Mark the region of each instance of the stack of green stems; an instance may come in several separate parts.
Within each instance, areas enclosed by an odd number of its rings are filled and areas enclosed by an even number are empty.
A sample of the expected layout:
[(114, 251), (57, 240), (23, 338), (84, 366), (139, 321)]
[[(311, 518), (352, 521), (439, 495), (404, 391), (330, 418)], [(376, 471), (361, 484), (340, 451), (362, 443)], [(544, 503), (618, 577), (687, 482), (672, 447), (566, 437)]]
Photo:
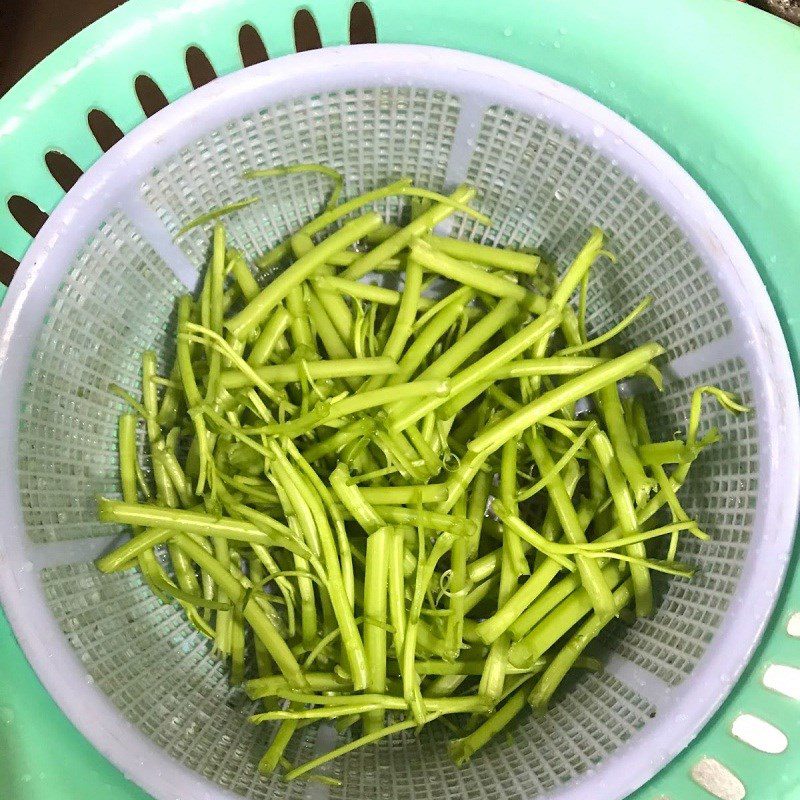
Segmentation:
[[(100, 520), (131, 526), (131, 539), (96, 562), (104, 573), (137, 568), (158, 598), (181, 604), (191, 625), (229, 662), (231, 679), (264, 705), (251, 722), (277, 725), (260, 770), (285, 768), (285, 748), (297, 729), (317, 719), (361, 728), (360, 736), (324, 757), (286, 771), (286, 778), (300, 777), (338, 755), (394, 733), (464, 715), (451, 754), (461, 764), (529, 705), (543, 712), (570, 668), (598, 669), (585, 650), (629, 606), (641, 617), (653, 613), (652, 571), (689, 579), (693, 568), (677, 560), (679, 534), (707, 536), (682, 508), (677, 495), (700, 451), (718, 438), (713, 430), (700, 438), (700, 402), (708, 394), (730, 411), (746, 410), (728, 393), (710, 386), (696, 389), (686, 440), (653, 441), (642, 399), (622, 399), (618, 382), (640, 373), (661, 380), (653, 362), (665, 351), (656, 342), (617, 352), (609, 344), (650, 304), (644, 301), (619, 324), (591, 339), (585, 331), (589, 274), (605, 256), (603, 233), (596, 229), (548, 295), (539, 294), (532, 284), (541, 260), (529, 252), (433, 235), (433, 228), (456, 211), (488, 220), (468, 207), (475, 189), (462, 185), (445, 197), (402, 180), (327, 209), (255, 263), (282, 270), (263, 287), (243, 254), (227, 246), (225, 228), (215, 224), (210, 264), (197, 296), (182, 296), (178, 305), (175, 361), (159, 374), (155, 353), (143, 354), (141, 402), (121, 387), (111, 387), (132, 406), (119, 423), (120, 499), (100, 499)], [(411, 221), (391, 226), (363, 207), (392, 195), (413, 196)], [(314, 170), (334, 179), (330, 167), (297, 165), (249, 174), (250, 179)], [(449, 294), (432, 299), (422, 293), (441, 279), (451, 282)], [(392, 289), (360, 279), (394, 272), (399, 279)], [(575, 403), (591, 397), (597, 413), (576, 419)], [(241, 203), (204, 216), (203, 222), (243, 208)], [(664, 537), (667, 558), (647, 552)]]

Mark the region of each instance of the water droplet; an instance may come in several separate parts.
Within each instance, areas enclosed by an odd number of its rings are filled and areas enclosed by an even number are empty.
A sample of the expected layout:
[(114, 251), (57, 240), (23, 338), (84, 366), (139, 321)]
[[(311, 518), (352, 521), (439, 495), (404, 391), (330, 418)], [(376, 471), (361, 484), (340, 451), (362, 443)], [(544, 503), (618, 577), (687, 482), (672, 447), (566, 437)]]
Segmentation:
[(558, 49), (561, 47), (561, 43), (558, 41), (556, 41), (553, 43), (553, 47), (557, 49)]
[(593, 135), (598, 138), (604, 136), (605, 130), (603, 126), (599, 124), (594, 124), (592, 131)]
[(610, 88), (612, 88), (612, 89), (616, 87), (616, 85), (615, 81), (610, 81), (609, 84)]
[(513, 33), (513, 29), (511, 26), (507, 26), (503, 31), (503, 35), (506, 37), (510, 37)]
[(554, 192), (554, 196), (556, 200), (562, 201), (566, 199), (566, 194), (561, 188), (557, 188)]
[(775, 255), (771, 255), (769, 259), (769, 262), (773, 264), (777, 262), (777, 258)]
[(14, 721), (15, 717), (15, 713), (14, 709), (8, 706), (0, 706), (0, 722), (9, 725)]
[(85, 679), (87, 684), (92, 686), (95, 682), (95, 680), (92, 675), (88, 674), (87, 674)]
[(25, 773), (20, 776), (20, 782), (24, 783), (28, 783), (32, 780), (32, 776), (28, 773)]

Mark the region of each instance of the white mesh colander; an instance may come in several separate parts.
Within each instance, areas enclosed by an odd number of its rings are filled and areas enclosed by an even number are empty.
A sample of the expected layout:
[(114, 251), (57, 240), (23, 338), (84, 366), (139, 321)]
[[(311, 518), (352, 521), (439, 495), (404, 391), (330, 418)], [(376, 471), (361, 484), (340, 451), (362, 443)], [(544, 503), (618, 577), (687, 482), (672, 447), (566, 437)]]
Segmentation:
[[(752, 263), (717, 209), (680, 167), (640, 132), (590, 99), (546, 77), (488, 58), (426, 47), (377, 45), (291, 55), (220, 79), (168, 107), (122, 140), (85, 175), (51, 217), (25, 258), (0, 314), (0, 505), (8, 514), (1, 535), (0, 594), (21, 644), (51, 694), (94, 745), (158, 799), (303, 798), (480, 800), (614, 800), (638, 787), (685, 745), (718, 706), (751, 654), (781, 585), (796, 520), (798, 489), (798, 407), (790, 363), (775, 315)], [(626, 344), (656, 339), (667, 345), (666, 390), (647, 400), (661, 438), (684, 428), (692, 387), (711, 382), (734, 392), (756, 411), (735, 418), (708, 405), (703, 425), (719, 427), (723, 441), (703, 453), (681, 494), (684, 506), (713, 537), (709, 543), (685, 539), (681, 555), (704, 568), (695, 580), (660, 583), (656, 616), (611, 630), (603, 642), (604, 673), (580, 675), (544, 719), (521, 715), (510, 744), (502, 736), (460, 769), (451, 764), (440, 734), (398, 736), (353, 753), (331, 766), (341, 789), (258, 776), (255, 766), (270, 734), (245, 722), (251, 706), (240, 691), (229, 689), (224, 669), (176, 606), (161, 605), (134, 572), (102, 576), (91, 562), (118, 537), (96, 521), (95, 495), (118, 496), (116, 422), (123, 404), (107, 390), (111, 381), (137, 392), (139, 354), (152, 347), (168, 360), (174, 300), (195, 282), (208, 252), (208, 230), (196, 230), (175, 243), (172, 237), (187, 219), (253, 191), (240, 177), (246, 169), (303, 161), (324, 162), (344, 171), (352, 195), (404, 174), (437, 191), (465, 180), (479, 188), (479, 207), (496, 222), (492, 230), (456, 216), (450, 234), (504, 245), (533, 246), (561, 265), (568, 263), (593, 223), (605, 229), (619, 265), (592, 276), (590, 329), (601, 332), (646, 294), (655, 295), (654, 307), (625, 331)], [(258, 187), (263, 201), (227, 219), (231, 245), (261, 253), (319, 211), (325, 195), (324, 180), (312, 174), (275, 179)], [(287, 754), (292, 762), (307, 760), (337, 741), (333, 729), (310, 727)], [(380, 208), (390, 220), (400, 209), (392, 200)]]

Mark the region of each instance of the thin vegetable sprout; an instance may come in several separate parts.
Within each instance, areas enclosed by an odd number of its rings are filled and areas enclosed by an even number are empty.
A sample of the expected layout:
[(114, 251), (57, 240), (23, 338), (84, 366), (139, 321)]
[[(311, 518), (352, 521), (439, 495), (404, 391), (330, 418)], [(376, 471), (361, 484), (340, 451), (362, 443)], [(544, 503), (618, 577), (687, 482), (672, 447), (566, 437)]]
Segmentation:
[[(108, 401), (126, 405), (118, 427), (121, 497), (99, 499), (100, 520), (130, 526), (131, 538), (96, 562), (104, 573), (136, 568), (162, 603), (177, 602), (255, 702), (250, 723), (274, 725), (274, 734), (258, 768), (336, 785), (336, 778), (311, 772), (342, 754), (410, 729), (435, 724), (457, 733), (450, 755), (462, 765), (529, 705), (542, 714), (570, 670), (600, 668), (587, 650), (612, 618), (653, 613), (652, 572), (689, 580), (697, 567), (679, 560), (681, 536), (708, 538), (677, 497), (695, 459), (720, 437), (716, 429), (700, 430), (704, 396), (717, 401), (716, 415), (749, 411), (731, 393), (712, 386), (699, 386), (692, 395), (686, 436), (654, 442), (644, 399), (621, 391), (618, 383), (634, 376), (653, 393), (661, 389), (661, 343), (643, 342), (633, 349), (614, 349), (620, 333), (658, 299), (647, 296), (617, 323), (590, 333), (590, 276), (615, 264), (597, 228), (547, 295), (534, 288), (541, 258), (533, 253), (437, 236), (433, 228), (454, 213), (491, 223), (471, 205), (477, 192), (463, 185), (446, 195), (415, 187), (408, 177), (341, 203), (345, 179), (331, 166), (304, 163), (246, 171), (249, 186), (278, 179), (333, 185), (319, 216), (251, 262), (275, 272), (266, 285), (249, 266), (248, 255), (230, 247), (219, 218), (258, 202), (254, 197), (209, 211), (184, 225), (178, 234), (213, 222), (211, 262), (197, 294), (178, 301), (174, 364), (158, 365), (155, 352), (142, 354), (140, 393), (111, 385)], [(351, 741), (305, 764), (291, 765), (284, 753), (295, 732), (308, 724), (332, 724), (339, 731), (355, 728)], [(390, 197), (407, 207), (406, 224), (386, 224), (373, 207)], [(575, 417), (576, 403), (589, 397), (591, 417)], [(450, 282), (447, 295), (427, 296), (444, 279)]]

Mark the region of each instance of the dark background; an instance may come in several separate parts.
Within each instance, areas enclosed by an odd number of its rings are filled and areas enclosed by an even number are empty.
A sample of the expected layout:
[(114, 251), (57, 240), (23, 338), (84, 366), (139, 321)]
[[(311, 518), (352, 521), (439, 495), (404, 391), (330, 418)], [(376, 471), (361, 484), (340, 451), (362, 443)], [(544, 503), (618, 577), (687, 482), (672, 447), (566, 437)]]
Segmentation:
[(121, 4), (120, 0), (0, 0), (0, 96), (4, 93), (27, 72), (47, 55), (76, 33), (106, 13)]

